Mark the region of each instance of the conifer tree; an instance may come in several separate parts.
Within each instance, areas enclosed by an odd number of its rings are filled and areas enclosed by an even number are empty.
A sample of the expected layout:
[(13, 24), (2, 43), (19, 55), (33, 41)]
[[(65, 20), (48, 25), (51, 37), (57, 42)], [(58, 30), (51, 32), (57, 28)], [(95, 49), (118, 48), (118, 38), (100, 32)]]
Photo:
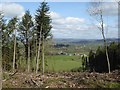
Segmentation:
[[(38, 46), (37, 59), (36, 72), (37, 74), (39, 67), (39, 60), (41, 55), (42, 65), (42, 72), (44, 75), (44, 66), (45, 68), (44, 64), (45, 60), (44, 59), (45, 55), (44, 57), (45, 53), (44, 55), (44, 44), (47, 38), (51, 35), (50, 31), (52, 27), (51, 24), (51, 19), (49, 15), (49, 7), (47, 3), (46, 2), (42, 2), (40, 6), (37, 11), (35, 18), (36, 22), (36, 28), (37, 34)], [(40, 52), (41, 50), (41, 54)]]
[(17, 24), (18, 20), (17, 17), (13, 17), (9, 22), (8, 24), (8, 28), (9, 32), (15, 33), (13, 34), (14, 38), (14, 45), (13, 58), (13, 64), (12, 69), (13, 67), (13, 73), (15, 71), (15, 67), (16, 61), (15, 62), (16, 58), (16, 36)]
[(19, 32), (20, 38), (22, 42), (24, 45), (25, 49), (25, 53), (26, 63), (28, 67), (27, 68), (28, 73), (30, 70), (30, 45), (29, 41), (30, 43), (30, 39), (32, 36), (32, 31), (33, 29), (32, 30), (33, 26), (32, 16), (30, 14), (29, 10), (27, 11), (26, 12), (22, 18), (22, 22), (21, 20), (19, 27)]

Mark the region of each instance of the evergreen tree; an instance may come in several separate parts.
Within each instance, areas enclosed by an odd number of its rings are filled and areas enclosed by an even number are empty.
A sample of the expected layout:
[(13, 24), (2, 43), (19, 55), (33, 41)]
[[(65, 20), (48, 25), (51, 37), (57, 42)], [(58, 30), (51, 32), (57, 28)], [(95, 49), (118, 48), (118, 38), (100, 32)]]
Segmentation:
[(29, 11), (26, 11), (25, 15), (22, 17), (22, 21), (20, 22), (19, 29), (19, 33), (21, 41), (24, 45), (25, 49), (26, 65), (27, 63), (28, 66), (27, 70), (29, 73), (30, 69), (30, 40), (32, 36), (33, 25), (32, 16), (31, 16)]
[[(39, 8), (38, 9), (35, 17), (36, 23), (37, 38), (38, 42), (38, 51), (37, 60), (36, 73), (37, 73), (39, 66), (38, 68), (40, 56), (40, 50), (41, 52), (42, 66), (42, 72), (44, 75), (44, 43), (47, 38), (51, 35), (50, 31), (52, 27), (51, 26), (51, 19), (49, 15), (49, 7), (46, 2), (42, 2)], [(40, 47), (41, 45), (41, 49)]]
[[(100, 48), (99, 46), (98, 49), (97, 48), (96, 53), (94, 53), (91, 51), (90, 50), (89, 57), (89, 67), (92, 69), (92, 68), (97, 72), (107, 72), (108, 71), (107, 62), (106, 53), (106, 49), (103, 47)], [(120, 69), (120, 52), (119, 54), (120, 48), (120, 43), (111, 43), (108, 47), (109, 58), (111, 65), (111, 71), (116, 69)], [(90, 70), (92, 71), (94, 70)]]
[(95, 69), (94, 65), (95, 67), (95, 53), (91, 50), (89, 53), (89, 62), (90, 72), (93, 72)]
[(13, 71), (15, 71), (15, 67), (16, 61), (15, 62), (16, 58), (16, 34), (17, 24), (18, 20), (17, 17), (13, 17), (9, 22), (8, 24), (8, 28), (9, 32), (15, 33), (13, 34), (14, 36), (14, 46), (13, 59)]

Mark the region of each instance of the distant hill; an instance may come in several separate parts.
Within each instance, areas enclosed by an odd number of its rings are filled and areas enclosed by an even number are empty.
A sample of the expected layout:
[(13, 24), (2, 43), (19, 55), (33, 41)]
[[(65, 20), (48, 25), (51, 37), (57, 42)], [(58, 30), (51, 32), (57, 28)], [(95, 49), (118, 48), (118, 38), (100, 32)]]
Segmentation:
[[(103, 43), (103, 39), (67, 39), (55, 38), (57, 39), (53, 39), (55, 43), (61, 43), (74, 44), (83, 44), (96, 43)], [(110, 39), (107, 39), (107, 41), (108, 43), (113, 42), (119, 42), (120, 40), (120, 39), (114, 38)]]

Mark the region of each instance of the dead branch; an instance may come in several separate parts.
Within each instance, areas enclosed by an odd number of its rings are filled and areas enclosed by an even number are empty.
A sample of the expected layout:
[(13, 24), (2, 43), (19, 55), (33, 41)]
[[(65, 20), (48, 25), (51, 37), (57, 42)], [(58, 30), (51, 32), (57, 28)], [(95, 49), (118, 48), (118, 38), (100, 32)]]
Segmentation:
[(39, 84), (32, 79), (31, 78), (32, 83), (37, 86), (39, 86)]

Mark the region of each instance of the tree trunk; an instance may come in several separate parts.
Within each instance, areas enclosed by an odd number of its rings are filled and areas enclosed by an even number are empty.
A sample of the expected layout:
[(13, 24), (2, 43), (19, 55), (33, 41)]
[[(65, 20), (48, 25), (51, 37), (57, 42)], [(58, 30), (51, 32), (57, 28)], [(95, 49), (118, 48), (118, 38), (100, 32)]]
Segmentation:
[(28, 58), (28, 47), (29, 49), (28, 44), (28, 38), (26, 38), (25, 51), (26, 64), (27, 66)]
[(26, 43), (25, 48), (25, 56), (26, 64), (27, 66), (28, 54), (28, 45)]
[(15, 61), (16, 57), (15, 59), (16, 53), (16, 30), (14, 30), (15, 34), (14, 35), (14, 48), (13, 61), (13, 73), (15, 70)]
[(42, 73), (44, 76), (44, 36), (43, 34), (42, 41)]
[(110, 74), (110, 63), (109, 59), (107, 46), (106, 39), (104, 35), (103, 30), (102, 33), (104, 40), (104, 44), (106, 56), (107, 60), (108, 67), (108, 71)]
[[(38, 50), (37, 45), (37, 40), (36, 38), (35, 47), (36, 51), (35, 49), (36, 53), (34, 54), (36, 54), (34, 58), (34, 62), (37, 63), (37, 54)], [(34, 72), (36, 72), (36, 66), (38, 65), (34, 66), (33, 64), (34, 68)]]
[(28, 46), (28, 61), (27, 59), (28, 63), (28, 72), (30, 72), (30, 43)]
[[(40, 31), (39, 44), (37, 54), (37, 58), (36, 69), (36, 73), (38, 73), (39, 65), (40, 54), (40, 50), (41, 40), (41, 31)], [(41, 28), (42, 28), (42, 27), (41, 26)]]
[(101, 19), (102, 23), (101, 24), (102, 30), (102, 34), (104, 41), (104, 46), (106, 51), (106, 55), (108, 67), (109, 74), (110, 72), (110, 63), (108, 53), (107, 44), (106, 39), (104, 33), (104, 31), (103, 20), (102, 13), (101, 15)]
[(1, 37), (0, 42), (0, 90), (2, 89), (2, 33), (0, 31), (0, 39)]

